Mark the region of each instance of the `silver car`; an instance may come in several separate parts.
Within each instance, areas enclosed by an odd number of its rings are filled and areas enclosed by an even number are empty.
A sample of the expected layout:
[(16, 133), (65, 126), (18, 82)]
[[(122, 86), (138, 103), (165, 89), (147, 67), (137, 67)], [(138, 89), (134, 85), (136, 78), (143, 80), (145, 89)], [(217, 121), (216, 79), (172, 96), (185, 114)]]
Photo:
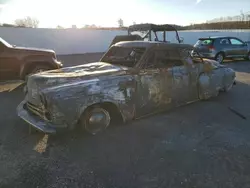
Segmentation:
[(219, 36), (221, 37), (215, 37), (199, 38), (195, 45), (194, 44), (195, 49), (199, 52), (202, 57), (207, 58), (214, 59), (220, 63), (222, 63), (224, 59), (229, 58), (243, 58), (247, 60), (250, 60), (250, 41), (248, 42), (244, 42), (240, 39), (235, 37), (223, 37)]

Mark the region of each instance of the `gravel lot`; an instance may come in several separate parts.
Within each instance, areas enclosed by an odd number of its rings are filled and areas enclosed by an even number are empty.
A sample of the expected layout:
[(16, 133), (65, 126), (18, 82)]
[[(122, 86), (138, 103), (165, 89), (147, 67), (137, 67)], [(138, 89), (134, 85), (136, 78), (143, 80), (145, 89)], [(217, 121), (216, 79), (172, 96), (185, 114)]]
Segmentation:
[[(128, 124), (112, 127), (102, 134), (94, 137), (75, 132), (54, 136), (50, 136), (39, 133), (28, 135), (28, 125), (16, 116), (16, 106), (20, 103), (24, 96), (21, 89), (6, 90), (6, 85), (2, 84), (0, 91), (0, 187), (4, 188), (57, 187), (62, 188), (66, 187), (121, 188), (169, 188), (173, 187), (232, 188), (242, 188), (250, 186), (250, 105), (250, 62), (237, 62), (228, 64), (237, 70), (237, 85), (228, 93), (221, 93), (219, 97), (205, 102), (198, 102)], [(66, 63), (70, 65), (68, 57), (63, 57)]]

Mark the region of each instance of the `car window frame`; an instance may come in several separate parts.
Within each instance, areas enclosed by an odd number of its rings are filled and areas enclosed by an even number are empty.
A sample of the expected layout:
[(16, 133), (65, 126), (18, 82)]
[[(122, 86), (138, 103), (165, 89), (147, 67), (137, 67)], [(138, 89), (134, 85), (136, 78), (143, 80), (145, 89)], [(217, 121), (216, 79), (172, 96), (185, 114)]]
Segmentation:
[[(202, 46), (209, 46), (214, 44), (215, 40), (212, 38), (200, 38), (196, 41), (195, 45)], [(206, 40), (210, 40), (212, 42), (208, 44), (203, 44), (204, 40), (205, 42)], [(199, 43), (200, 42), (202, 43)]]
[[(100, 61), (106, 62), (117, 66), (117, 65), (131, 68), (136, 68), (143, 58), (144, 57), (147, 50), (147, 48), (141, 47), (129, 47), (117, 46), (113, 46), (111, 47), (110, 47), (106, 53), (101, 57)], [(131, 51), (131, 52), (127, 54), (129, 54), (136, 49), (143, 49), (144, 51), (139, 60), (135, 63), (133, 67), (124, 65), (120, 65), (119, 63), (115, 63), (111, 62), (107, 57), (109, 53), (110, 54), (111, 52), (111, 54), (116, 53), (116, 52), (119, 48), (122, 49), (122, 48), (126, 49), (130, 49)], [(115, 52), (112, 52), (112, 50), (115, 50)], [(128, 60), (123, 60), (126, 61)]]
[[(219, 42), (218, 40), (219, 43), (217, 44), (222, 45), (230, 45), (231, 44), (230, 39), (231, 38), (219, 38)], [(223, 40), (227, 40), (228, 42), (228, 44), (222, 44), (221, 41)]]

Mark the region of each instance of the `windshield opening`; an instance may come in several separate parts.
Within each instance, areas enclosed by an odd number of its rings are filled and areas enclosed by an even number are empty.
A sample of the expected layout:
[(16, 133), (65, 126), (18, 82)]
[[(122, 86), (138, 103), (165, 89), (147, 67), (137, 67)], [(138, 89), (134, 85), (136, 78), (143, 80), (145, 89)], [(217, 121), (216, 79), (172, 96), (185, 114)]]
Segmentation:
[(147, 31), (133, 31), (129, 33), (132, 35), (138, 35), (144, 40), (148, 39), (149, 41), (149, 34), (150, 30), (145, 30)]
[(147, 48), (131, 47), (119, 47), (115, 46), (109, 49), (109, 50), (101, 60), (102, 62), (106, 62), (111, 64), (124, 66), (129, 67), (134, 67), (141, 58), (144, 53), (146, 49)]
[(0, 39), (0, 43), (1, 43), (7, 47), (9, 47), (9, 48), (13, 46), (1, 38)]

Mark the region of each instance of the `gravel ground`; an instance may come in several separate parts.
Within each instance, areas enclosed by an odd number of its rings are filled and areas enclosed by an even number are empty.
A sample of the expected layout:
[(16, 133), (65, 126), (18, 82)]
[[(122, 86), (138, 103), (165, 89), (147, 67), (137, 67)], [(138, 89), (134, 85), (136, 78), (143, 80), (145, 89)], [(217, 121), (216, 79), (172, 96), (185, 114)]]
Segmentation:
[[(233, 188), (237, 187), (241, 188), (250, 187), (250, 102), (250, 62), (239, 62), (228, 64), (237, 70), (237, 85), (228, 93), (221, 93), (219, 97), (205, 102), (198, 102), (128, 124), (112, 127), (98, 136), (90, 136), (75, 132), (54, 136), (50, 136), (39, 133), (28, 135), (28, 125), (16, 116), (16, 107), (24, 97), (21, 88), (13, 89), (1, 89), (0, 96), (0, 187), (5, 188), (56, 187), (62, 188), (66, 187), (121, 188), (169, 188), (174, 187), (201, 188)], [(6, 88), (6, 83), (1, 85)]]

